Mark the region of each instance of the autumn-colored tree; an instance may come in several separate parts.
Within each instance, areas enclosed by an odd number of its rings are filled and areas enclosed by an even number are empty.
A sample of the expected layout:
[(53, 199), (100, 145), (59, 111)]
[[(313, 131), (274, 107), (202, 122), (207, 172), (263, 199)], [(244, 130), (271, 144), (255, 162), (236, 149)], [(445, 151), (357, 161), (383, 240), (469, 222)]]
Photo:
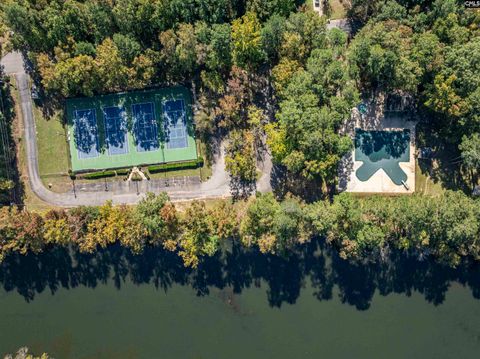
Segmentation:
[(136, 220), (134, 216), (134, 212), (132, 208), (125, 206), (112, 206), (111, 202), (100, 207), (98, 217), (88, 224), (88, 229), (84, 242), (79, 243), (80, 250), (87, 252), (93, 252), (98, 247), (106, 248), (105, 247), (118, 241), (124, 246), (131, 249), (134, 253), (138, 253), (142, 251), (144, 247), (146, 239), (146, 231)]
[(464, 114), (467, 108), (467, 104), (461, 97), (457, 95), (453, 87), (453, 82), (457, 79), (455, 75), (450, 75), (447, 79), (441, 74), (435, 77), (434, 85), (434, 89), (431, 97), (426, 101), (426, 105), (438, 112), (442, 113), (448, 116), (457, 117), (457, 118)]
[(196, 52), (197, 40), (193, 25), (189, 24), (180, 24), (177, 30), (170, 29), (161, 33), (159, 37), (161, 45), (162, 45), (161, 58), (164, 65), (167, 70), (167, 80), (177, 81), (185, 78), (193, 72), (196, 66), (197, 55)]
[(128, 88), (128, 81), (131, 76), (130, 70), (125, 64), (120, 55), (120, 53), (115, 42), (108, 38), (103, 41), (97, 48), (96, 53), (95, 64), (97, 68), (98, 75), (101, 79), (103, 90), (108, 92), (119, 91)]
[(229, 137), (229, 141), (226, 149), (225, 164), (227, 170), (232, 177), (247, 183), (254, 182), (256, 178), (256, 160), (254, 142), (254, 137), (251, 131), (232, 131)]
[(148, 239), (149, 243), (156, 244), (162, 244), (165, 246), (170, 246), (172, 242), (177, 239), (179, 231), (179, 220), (177, 212), (174, 205), (169, 200), (167, 193), (162, 193), (157, 196), (153, 193), (147, 193), (145, 197), (139, 203), (135, 209), (134, 214), (136, 220), (144, 230)]
[(16, 206), (10, 207), (5, 206), (0, 208), (0, 262), (8, 253), (17, 252), (24, 255), (30, 252), (37, 253), (41, 251), (44, 245), (43, 236), (43, 219), (39, 214), (19, 210)]
[(179, 254), (182, 258), (186, 267), (197, 267), (202, 256), (213, 256), (218, 250), (220, 243), (220, 238), (217, 234), (212, 222), (208, 215), (204, 202), (194, 201), (186, 210), (182, 220), (183, 230), (179, 239), (178, 244)]
[(231, 203), (226, 201), (223, 201), (218, 204), (208, 211), (208, 215), (211, 221), (213, 229), (218, 237), (223, 240), (232, 239), (238, 236), (239, 228), (239, 223), (238, 214), (235, 207)]
[(219, 124), (220, 127), (231, 129), (232, 128), (245, 128), (247, 124), (246, 116), (248, 103), (250, 103), (252, 99), (253, 93), (252, 85), (248, 77), (248, 73), (244, 70), (236, 66), (233, 66), (227, 84), (227, 92), (219, 101), (219, 113), (222, 119)]
[(42, 79), (42, 83), (46, 90), (54, 92), (57, 91), (64, 96), (72, 96), (80, 94), (87, 96), (91, 96), (101, 88), (99, 72), (94, 60), (91, 56), (85, 55), (81, 55), (71, 58), (63, 59), (56, 63), (45, 54), (40, 54), (37, 59), (37, 62)]
[(43, 232), (44, 239), (46, 244), (62, 245), (66, 245), (72, 242), (70, 230), (70, 226), (68, 222), (68, 215), (65, 211), (61, 210), (52, 210), (47, 212), (44, 219), (44, 228)]
[(262, 50), (261, 33), (261, 25), (255, 13), (251, 12), (247, 12), (243, 17), (233, 21), (232, 26), (233, 61), (239, 67), (251, 70), (255, 69), (263, 60), (265, 55)]
[(278, 96), (281, 97), (283, 93), (288, 85), (292, 77), (295, 72), (301, 69), (301, 67), (297, 60), (290, 60), (286, 58), (282, 58), (279, 63), (279, 64), (275, 66), (272, 70), (272, 77), (275, 89)]

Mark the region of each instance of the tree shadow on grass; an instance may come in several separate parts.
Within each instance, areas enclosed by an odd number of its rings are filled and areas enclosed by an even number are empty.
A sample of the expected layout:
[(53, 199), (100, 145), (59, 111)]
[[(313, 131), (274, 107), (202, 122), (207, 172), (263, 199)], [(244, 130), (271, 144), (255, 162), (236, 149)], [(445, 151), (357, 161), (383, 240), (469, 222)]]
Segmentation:
[(240, 294), (250, 287), (265, 287), (267, 302), (273, 307), (296, 303), (305, 287), (312, 287), (314, 296), (320, 301), (331, 300), (338, 289), (338, 298), (344, 303), (355, 307), (359, 310), (366, 310), (370, 308), (375, 293), (385, 296), (394, 293), (410, 296), (415, 292), (422, 294), (427, 302), (437, 305), (442, 303), (451, 284), (455, 282), (469, 287), (474, 297), (480, 300), (480, 265), (466, 261), (456, 269), (448, 268), (428, 260), (418, 261), (414, 255), (392, 252), (386, 261), (379, 263), (360, 264), (342, 260), (333, 248), (326, 245), (322, 239), (317, 239), (286, 256), (264, 255), (255, 250), (247, 250), (234, 242), (231, 249), (204, 260), (197, 269), (186, 269), (177, 255), (156, 247), (149, 247), (140, 255), (135, 255), (117, 244), (90, 254), (83, 254), (67, 248), (55, 247), (41, 254), (17, 255), (8, 256), (0, 266), (0, 284), (7, 292), (15, 291), (27, 301), (33, 301), (36, 295), (47, 290), (54, 294), (59, 288), (72, 289), (81, 286), (91, 288), (110, 283), (120, 290), (125, 282), (131, 282), (137, 285), (151, 285), (166, 292), (173, 286), (191, 286), (199, 296), (208, 296), (212, 288), (223, 290), (229, 288), (233, 294)]
[(0, 110), (2, 114), (0, 121), (0, 178), (11, 181), (14, 186), (10, 189), (5, 189), (0, 191), (0, 205), (9, 205), (13, 203), (22, 206), (25, 188), (23, 183), (20, 179), (20, 175), (18, 159), (16, 155), (19, 151), (15, 149), (15, 145), (21, 140), (15, 139), (14, 128), (14, 120), (16, 116), (15, 109), (15, 103), (12, 94), (12, 85), (8, 77), (3, 75), (3, 68), (0, 67), (0, 80), (2, 80), (0, 84)]
[(469, 174), (465, 172), (461, 165), (461, 154), (455, 139), (458, 135), (452, 125), (451, 134), (443, 122), (432, 119), (428, 119), (433, 115), (426, 113), (423, 120), (419, 122), (416, 128), (416, 141), (418, 147), (430, 147), (433, 151), (433, 160), (419, 160), (418, 163), (422, 173), (429, 176), (434, 183), (440, 183), (444, 189), (460, 190), (466, 193), (471, 193), (472, 187), (472, 183)]

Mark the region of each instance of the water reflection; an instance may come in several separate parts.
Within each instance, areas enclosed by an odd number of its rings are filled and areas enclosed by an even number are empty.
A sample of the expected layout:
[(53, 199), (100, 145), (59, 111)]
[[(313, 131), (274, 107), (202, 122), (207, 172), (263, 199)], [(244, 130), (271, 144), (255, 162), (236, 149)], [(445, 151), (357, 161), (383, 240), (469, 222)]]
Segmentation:
[(92, 287), (112, 281), (119, 290), (127, 279), (138, 285), (152, 285), (167, 292), (172, 285), (188, 285), (195, 289), (199, 296), (210, 295), (210, 288), (227, 289), (235, 294), (253, 286), (260, 286), (261, 281), (267, 283), (267, 299), (270, 306), (279, 307), (285, 303), (294, 304), (308, 281), (312, 282), (317, 300), (323, 301), (332, 299), (335, 287), (337, 287), (341, 301), (362, 310), (368, 309), (376, 290), (382, 295), (400, 293), (408, 296), (415, 292), (423, 294), (425, 300), (435, 305), (442, 304), (451, 283), (456, 282), (469, 287), (474, 298), (480, 298), (480, 266), (475, 263), (465, 263), (455, 270), (426, 260), (422, 262), (407, 254), (392, 253), (387, 262), (370, 264), (354, 264), (343, 260), (330, 248), (325, 246), (322, 240), (315, 240), (287, 258), (261, 254), (256, 251), (248, 251), (234, 243), (229, 251), (207, 260), (197, 270), (185, 269), (177, 256), (158, 248), (150, 248), (141, 255), (134, 255), (120, 246), (112, 246), (93, 254), (83, 254), (63, 248), (56, 248), (39, 255), (9, 256), (0, 267), (0, 283), (6, 291), (16, 291), (28, 301), (34, 300), (36, 294), (48, 290), (54, 293), (60, 288)]

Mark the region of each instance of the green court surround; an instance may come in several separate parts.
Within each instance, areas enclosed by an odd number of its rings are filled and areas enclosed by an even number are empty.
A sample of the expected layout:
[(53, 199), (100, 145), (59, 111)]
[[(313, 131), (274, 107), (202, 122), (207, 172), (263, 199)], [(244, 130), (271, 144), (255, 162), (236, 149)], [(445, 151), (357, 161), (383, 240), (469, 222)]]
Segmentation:
[[(89, 98), (82, 98), (66, 99), (66, 114), (68, 129), (69, 146), (72, 171), (79, 172), (145, 165), (193, 160), (197, 158), (197, 150), (194, 135), (191, 93), (184, 87), (174, 87), (133, 92), (129, 92), (98, 96)], [(152, 102), (155, 108), (155, 118), (158, 126), (160, 146), (158, 150), (140, 152), (137, 148), (132, 130), (133, 126), (132, 111), (132, 104)], [(187, 125), (187, 139), (188, 147), (176, 149), (168, 149), (164, 140), (163, 125), (163, 107), (162, 102), (166, 100), (180, 99), (184, 99)], [(95, 109), (99, 141), (99, 153), (97, 157), (83, 159), (79, 158), (74, 135), (74, 111), (87, 109)], [(127, 129), (128, 153), (109, 155), (105, 139), (105, 131), (103, 107), (123, 106), (127, 115)]]

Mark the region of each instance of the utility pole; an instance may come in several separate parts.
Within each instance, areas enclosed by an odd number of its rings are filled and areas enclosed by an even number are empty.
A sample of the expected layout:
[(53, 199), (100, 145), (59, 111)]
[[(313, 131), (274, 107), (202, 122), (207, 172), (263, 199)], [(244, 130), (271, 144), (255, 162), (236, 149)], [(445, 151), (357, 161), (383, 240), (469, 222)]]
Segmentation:
[(75, 185), (75, 181), (76, 180), (72, 179), (72, 183), (73, 189), (74, 197), (77, 198)]

